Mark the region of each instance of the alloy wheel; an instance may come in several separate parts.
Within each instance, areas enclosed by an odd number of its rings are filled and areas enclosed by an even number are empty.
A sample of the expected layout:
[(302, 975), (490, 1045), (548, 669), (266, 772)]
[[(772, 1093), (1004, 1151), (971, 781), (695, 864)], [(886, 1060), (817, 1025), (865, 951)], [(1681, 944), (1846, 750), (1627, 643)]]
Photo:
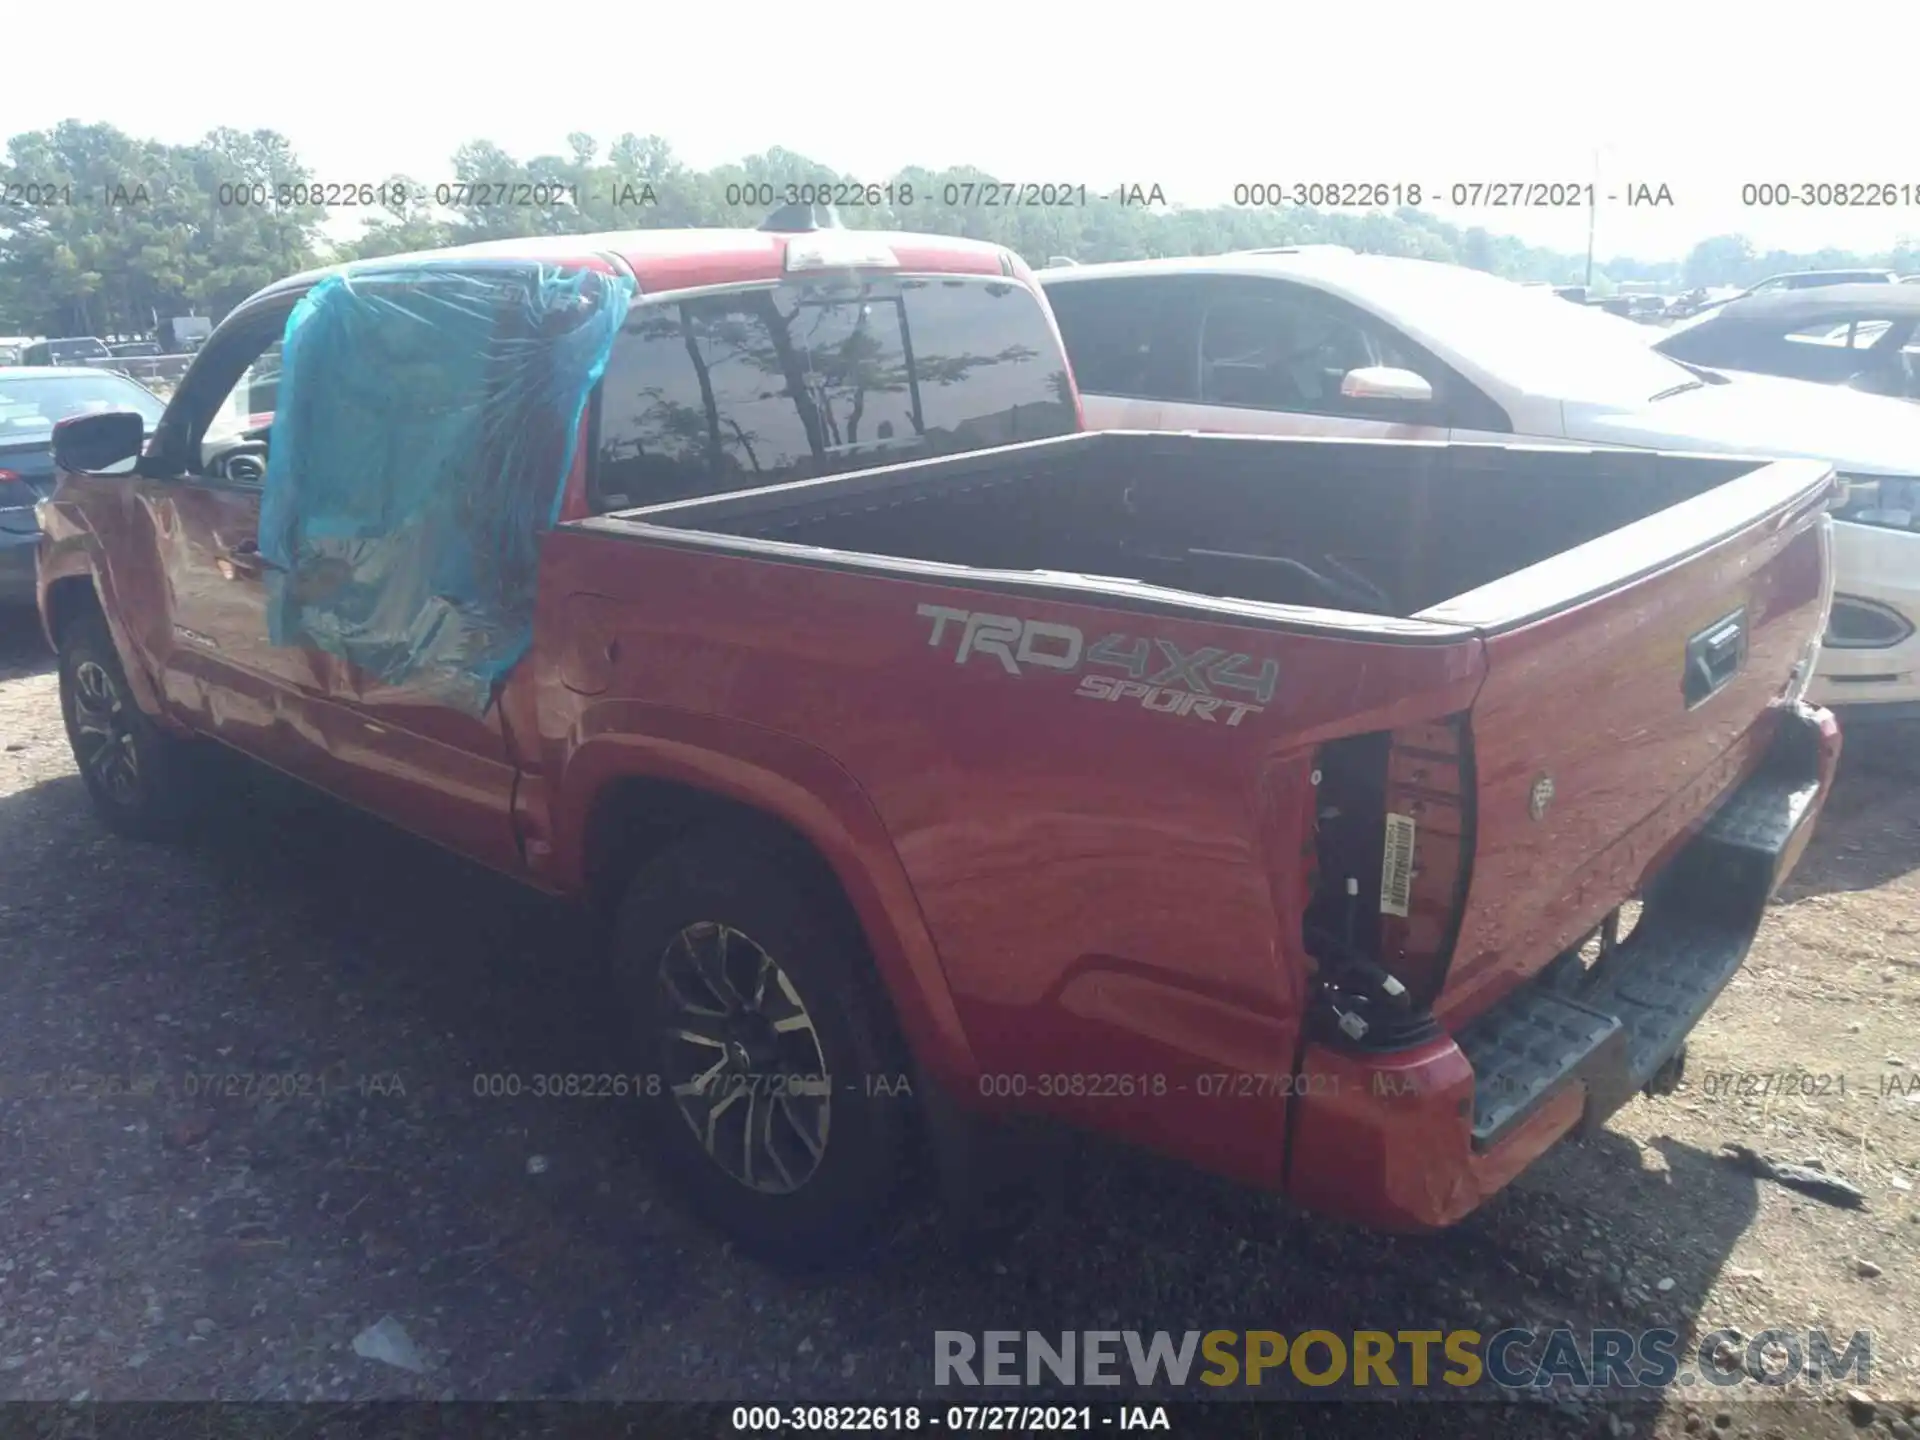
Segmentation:
[(140, 778), (138, 755), (128, 707), (114, 679), (98, 661), (82, 660), (74, 669), (74, 747), (79, 765), (117, 805), (131, 807), (138, 802)]
[(683, 927), (668, 943), (661, 959), (663, 1052), (673, 1101), (706, 1154), (737, 1182), (756, 1192), (779, 1196), (797, 1191), (816, 1174), (826, 1150), (831, 1112), (831, 1082), (815, 1023), (789, 976), (765, 949), (740, 930), (708, 920)]

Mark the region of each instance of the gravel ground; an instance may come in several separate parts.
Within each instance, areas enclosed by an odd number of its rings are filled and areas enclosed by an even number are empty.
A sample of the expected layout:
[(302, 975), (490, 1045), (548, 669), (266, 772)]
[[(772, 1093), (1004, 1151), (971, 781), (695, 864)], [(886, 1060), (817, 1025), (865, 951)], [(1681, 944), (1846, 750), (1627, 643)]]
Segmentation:
[[(1281, 1204), (1138, 1156), (1076, 1150), (1070, 1206), (986, 1260), (957, 1259), (932, 1214), (914, 1215), (873, 1270), (802, 1286), (745, 1261), (675, 1209), (633, 1155), (617, 1102), (479, 1098), (475, 1075), (583, 1070), (598, 999), (582, 926), (547, 901), (285, 783), (243, 775), (207, 837), (175, 849), (116, 840), (92, 819), (60, 726), (52, 661), (28, 624), (0, 616), (0, 1399), (626, 1399), (952, 1401), (930, 1385), (933, 1329), (1437, 1328), (1548, 1325), (1873, 1331), (1872, 1411), (1837, 1399), (1745, 1404), (1757, 1391), (1632, 1412), (1586, 1403), (1423, 1406), (1418, 1434), (1834, 1434), (1904, 1435), (1920, 1386), (1913, 1289), (1920, 1154), (1920, 1037), (1920, 745), (1912, 735), (1852, 740), (1842, 782), (1809, 856), (1742, 973), (1695, 1036), (1688, 1083), (1669, 1101), (1635, 1101), (1594, 1143), (1563, 1146), (1480, 1214), (1438, 1238), (1384, 1238), (1298, 1217)], [(1836, 1208), (1743, 1173), (1717, 1156), (1726, 1141), (1846, 1176), (1870, 1196), (1860, 1211)], [(1708, 1072), (1794, 1068), (1846, 1078), (1846, 1093), (1726, 1095)], [(419, 1351), (419, 1373), (355, 1354), (354, 1337), (389, 1315)], [(291, 1076), (292, 1097), (206, 1092), (209, 1076)], [(1353, 1405), (1380, 1434), (1410, 1433), (1399, 1407)]]

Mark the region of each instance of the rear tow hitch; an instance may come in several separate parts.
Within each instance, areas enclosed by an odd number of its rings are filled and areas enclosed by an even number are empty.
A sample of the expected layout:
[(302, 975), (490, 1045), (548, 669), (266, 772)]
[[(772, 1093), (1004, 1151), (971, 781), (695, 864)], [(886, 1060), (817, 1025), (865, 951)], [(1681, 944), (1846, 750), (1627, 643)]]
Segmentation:
[(1676, 1091), (1684, 1076), (1687, 1054), (1687, 1047), (1684, 1042), (1654, 1073), (1645, 1085), (1643, 1093), (1651, 1099), (1669, 1095)]

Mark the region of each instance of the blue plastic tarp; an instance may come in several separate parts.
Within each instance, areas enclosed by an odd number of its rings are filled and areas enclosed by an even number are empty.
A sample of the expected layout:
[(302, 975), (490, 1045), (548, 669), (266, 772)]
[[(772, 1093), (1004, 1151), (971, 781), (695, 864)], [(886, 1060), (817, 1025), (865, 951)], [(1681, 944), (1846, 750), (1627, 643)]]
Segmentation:
[(321, 280), (297, 305), (286, 326), (258, 541), (269, 570), (269, 634), (274, 645), (311, 646), (349, 661), (359, 682), (484, 715), (500, 681), (531, 644), (539, 536), (557, 520), (584, 410), (629, 307), (630, 279), (529, 261), (449, 260), (424, 264), (359, 267)]

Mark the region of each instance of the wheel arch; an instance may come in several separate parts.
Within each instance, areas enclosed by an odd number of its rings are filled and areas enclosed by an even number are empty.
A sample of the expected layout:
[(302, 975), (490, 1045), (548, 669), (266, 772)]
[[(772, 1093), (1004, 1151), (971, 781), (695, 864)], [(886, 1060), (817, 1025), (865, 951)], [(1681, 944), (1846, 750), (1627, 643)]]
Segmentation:
[[(62, 632), (80, 616), (90, 613), (98, 615), (106, 627), (134, 699), (142, 711), (171, 733), (179, 728), (166, 713), (159, 692), (126, 629), (103, 594), (100, 578), (83, 551), (76, 548), (65, 552), (66, 565), (58, 563), (62, 556), (43, 557), (41, 616), (48, 643), (59, 652)], [(45, 579), (47, 572), (60, 571)]]
[(853, 777), (823, 752), (800, 741), (739, 722), (612, 702), (625, 715), (596, 717), (598, 734), (568, 755), (553, 817), (554, 879), (598, 906), (608, 906), (632, 871), (685, 835), (720, 827), (784, 846), (814, 867), (858, 925), (902, 1033), (916, 1060), (938, 1080), (966, 1084), (977, 1070), (934, 943), (904, 868), (877, 811)]
[(63, 576), (46, 585), (43, 616), (48, 640), (57, 650), (63, 632), (80, 616), (91, 611), (107, 618), (92, 576), (90, 572)]

